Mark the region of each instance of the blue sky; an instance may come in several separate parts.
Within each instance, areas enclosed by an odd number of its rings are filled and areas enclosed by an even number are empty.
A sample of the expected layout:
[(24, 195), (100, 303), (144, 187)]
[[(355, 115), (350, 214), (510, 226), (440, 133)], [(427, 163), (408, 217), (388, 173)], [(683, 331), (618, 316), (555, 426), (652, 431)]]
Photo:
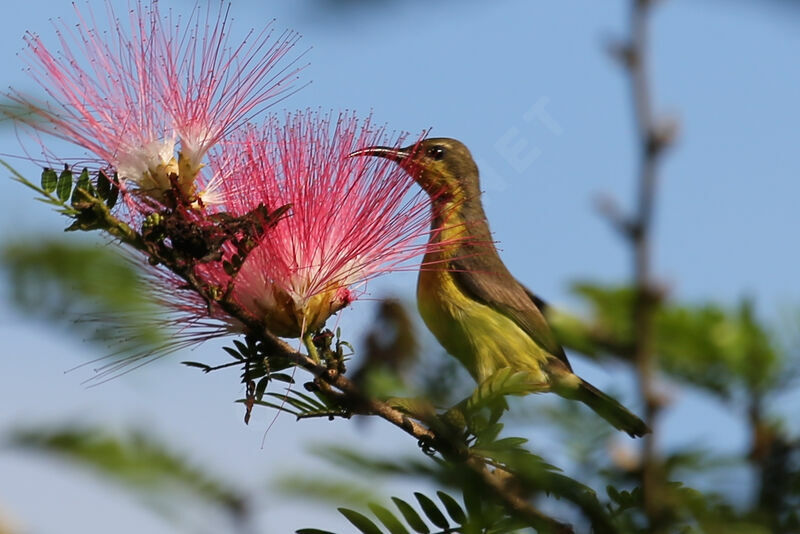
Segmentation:
[[(231, 10), (239, 33), (277, 17), (278, 26), (299, 30), (311, 64), (302, 76), (313, 83), (276, 108), (356, 109), (395, 129), (459, 138), (470, 147), (482, 170), (485, 207), (506, 263), (521, 281), (554, 303), (570, 306), (569, 282), (578, 279), (621, 281), (630, 273), (628, 251), (592, 208), (597, 195), (611, 195), (625, 208), (633, 198), (635, 152), (626, 79), (604, 50), (609, 41), (624, 34), (627, 2), (560, 2), (503, 1), (383, 2), (361, 8), (354, 1), (332, 10), (332, 2), (298, 2), (237, 1)], [(777, 321), (800, 302), (797, 278), (800, 181), (800, 67), (800, 11), (789, 7), (767, 8), (760, 2), (670, 0), (661, 3), (654, 20), (652, 65), (657, 110), (680, 121), (680, 135), (663, 168), (655, 233), (655, 269), (674, 297), (684, 300), (734, 303), (744, 296), (755, 297), (760, 314)], [(80, 383), (86, 374), (63, 371), (100, 354), (98, 349), (15, 313), (1, 301), (0, 328), (4, 348), (0, 366), (0, 429), (23, 423), (96, 422), (113, 427), (146, 426), (212, 469), (262, 492), (276, 474), (317, 464), (300, 452), (306, 444), (358, 435), (364, 446), (413, 451), (414, 444), (383, 424), (360, 425), (278, 419), (261, 449), (261, 438), (272, 414), (258, 412), (248, 428), (241, 423), (241, 408), (230, 401), (241, 394), (233, 374), (202, 375), (176, 362), (219, 358), (214, 346), (170, 358), (102, 386), (86, 390)], [(171, 526), (77, 469), (29, 455), (0, 449), (0, 515), (10, 514), (31, 531), (48, 534), (81, 528), (82, 532), (171, 532)], [(744, 446), (744, 433), (724, 410), (690, 392), (675, 391), (677, 406), (668, 419), (668, 444), (698, 442), (733, 449)], [(0, 51), (6, 87), (31, 88), (18, 55), (25, 29), (47, 33), (51, 16), (74, 20), (68, 2), (28, 0), (0, 20)], [(64, 223), (11, 180), (0, 182), (0, 232), (3, 237), (43, 229), (58, 232)], [(258, 520), (262, 532), (285, 532), (298, 527), (344, 525), (308, 502), (264, 504)], [(370, 296), (397, 295), (413, 298), (414, 274), (401, 272), (372, 283)], [(575, 358), (578, 372), (604, 388), (629, 383), (619, 368), (602, 369)], [(357, 339), (373, 309), (367, 300), (342, 313), (342, 324), (349, 339)], [(13, 132), (2, 131), (1, 153), (20, 153)], [(164, 1), (161, 5), (186, 10), (192, 2)], [(19, 170), (38, 177), (35, 165), (18, 163)], [(385, 493), (402, 493), (409, 488), (391, 487)]]

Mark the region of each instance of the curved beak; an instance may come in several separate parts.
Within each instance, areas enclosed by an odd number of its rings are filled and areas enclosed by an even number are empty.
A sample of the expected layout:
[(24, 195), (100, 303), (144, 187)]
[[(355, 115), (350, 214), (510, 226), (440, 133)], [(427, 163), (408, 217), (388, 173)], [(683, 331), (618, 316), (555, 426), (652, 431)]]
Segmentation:
[(425, 185), (426, 180), (424, 179), (425, 167), (423, 158), (420, 158), (420, 143), (401, 148), (381, 146), (376, 146), (366, 147), (352, 152), (346, 157), (369, 156), (387, 159), (394, 162), (426, 190), (430, 188)]
[(371, 156), (385, 158), (400, 163), (406, 161), (412, 154), (411, 148), (405, 148), (401, 149), (381, 146), (374, 146), (360, 149), (351, 153), (346, 157), (367, 156)]

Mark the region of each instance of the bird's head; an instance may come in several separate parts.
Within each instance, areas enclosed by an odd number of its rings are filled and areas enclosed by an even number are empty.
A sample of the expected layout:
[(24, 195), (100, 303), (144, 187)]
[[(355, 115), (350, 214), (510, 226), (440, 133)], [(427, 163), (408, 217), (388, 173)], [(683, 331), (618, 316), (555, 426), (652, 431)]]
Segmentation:
[(448, 138), (430, 138), (404, 148), (395, 148), (379, 146), (367, 147), (353, 152), (348, 156), (374, 156), (389, 159), (396, 162), (411, 175), (432, 198), (453, 199), (463, 199), (464, 195), (479, 194), (478, 170), (467, 147), (457, 140)]

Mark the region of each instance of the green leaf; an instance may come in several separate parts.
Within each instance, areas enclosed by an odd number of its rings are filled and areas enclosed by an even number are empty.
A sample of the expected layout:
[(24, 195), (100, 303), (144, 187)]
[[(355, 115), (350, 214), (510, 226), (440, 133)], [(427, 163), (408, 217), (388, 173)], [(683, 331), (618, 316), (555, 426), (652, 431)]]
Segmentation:
[(81, 198), (79, 191), (93, 195), (92, 183), (89, 179), (89, 169), (83, 168), (77, 182), (75, 182), (75, 189), (72, 190), (72, 197), (70, 201), (74, 206), (76, 202), (80, 202)]
[(295, 389), (287, 388), (289, 392), (311, 405), (321, 408), (330, 407), (330, 405), (325, 398), (321, 396), (320, 392), (314, 392), (315, 396), (314, 398)]
[(476, 446), (480, 446), (486, 443), (492, 443), (496, 441), (501, 431), (503, 430), (504, 426), (502, 423), (496, 423), (485, 428), (477, 437)]
[(501, 400), (508, 395), (523, 395), (537, 391), (537, 386), (541, 388), (541, 384), (529, 371), (516, 371), (507, 367), (498, 370), (481, 383), (466, 402), (466, 408), (470, 411), (476, 411), (484, 407), (490, 406)]
[[(577, 480), (573, 479), (558, 472), (558, 468), (546, 462), (540, 457), (524, 449), (504, 449), (499, 451), (489, 451), (492, 455), (487, 455), (505, 466), (507, 470), (514, 473), (517, 479), (527, 487), (536, 488), (540, 491), (558, 498), (566, 499), (578, 506), (591, 522), (597, 532), (608, 531), (613, 532), (606, 508), (602, 506), (593, 489)], [(470, 517), (474, 515), (470, 510)], [(465, 502), (467, 496), (465, 491)]]
[[(274, 409), (292, 415), (298, 419), (301, 419), (305, 412), (293, 410), (292, 411), (291, 406), (288, 406), (284, 403), (275, 403), (263, 400), (256, 400), (255, 403), (257, 405), (266, 407)], [(236, 401), (240, 403), (247, 403), (251, 401), (245, 399), (241, 399)]]
[(109, 209), (113, 208), (117, 201), (119, 193), (119, 179), (117, 173), (114, 173), (113, 180), (108, 197), (106, 200), (106, 204)]
[(256, 400), (262, 400), (269, 383), (271, 377), (262, 377), (258, 382), (255, 389), (254, 395)]
[(457, 524), (462, 525), (466, 524), (467, 518), (465, 512), (454, 498), (442, 491), (437, 491), (437, 495), (450, 516)]
[(528, 526), (524, 521), (514, 517), (506, 517), (496, 522), (486, 532), (486, 534), (507, 534), (516, 533)]
[(611, 485), (607, 485), (606, 490), (607, 494), (612, 501), (619, 503), (621, 502), (621, 496), (619, 491)]
[(91, 191), (91, 185), (89, 173), (88, 169), (84, 168), (81, 173), (76, 183), (75, 189), (73, 193), (71, 201), (74, 203), (75, 201), (79, 200), (76, 196), (76, 191), (79, 189), (89, 192)]
[(71, 170), (65, 165), (65, 169), (60, 173), (57, 184), (56, 192), (58, 197), (62, 202), (66, 202), (70, 198), (70, 194), (72, 190), (73, 178)]
[(208, 372), (211, 370), (211, 366), (208, 365), (200, 362), (190, 361), (182, 361), (180, 363), (186, 366), (195, 368), (199, 368), (206, 372)]
[[(285, 393), (269, 392), (264, 395), (280, 400), (280, 405), (267, 401), (257, 399), (256, 404), (266, 406), (291, 413), (299, 418), (322, 417), (345, 417), (349, 415), (345, 409), (326, 399), (321, 393), (315, 392), (316, 398), (304, 394), (294, 389), (288, 388)], [(296, 410), (296, 411), (286, 409), (286, 404)]]
[(611, 485), (607, 485), (606, 490), (607, 494), (611, 500), (618, 505), (618, 509), (616, 513), (633, 508), (637, 508), (643, 505), (643, 501), (640, 489), (637, 487), (631, 492), (625, 490), (621, 491), (618, 490)]
[(335, 534), (335, 533), (328, 531), (312, 528), (306, 528), (304, 529), (295, 530), (296, 534)]
[(245, 358), (237, 350), (230, 347), (224, 346), (221, 348), (230, 355), (237, 360), (243, 361)]
[(443, 529), (449, 528), (449, 523), (445, 517), (438, 508), (434, 501), (423, 494), (416, 491), (414, 494), (423, 511), (433, 524)]
[(483, 500), (475, 485), (467, 485), (463, 490), (463, 498), (466, 509), (470, 517), (482, 517), (483, 513)]
[(362, 507), (376, 498), (376, 492), (371, 480), (364, 480), (346, 476), (327, 476), (315, 470), (304, 473), (299, 473), (287, 465), (288, 471), (271, 480), (270, 485), (271, 490), (276, 490), (285, 498), (299, 498), (309, 505), (313, 501), (317, 501), (325, 505), (346, 506), (350, 508)]
[(395, 504), (411, 528), (416, 532), (420, 534), (429, 534), (430, 530), (422, 519), (414, 509), (406, 502), (396, 497), (392, 497), (392, 500)]
[[(786, 355), (778, 346), (772, 334), (754, 313), (752, 303), (745, 299), (736, 307), (728, 307), (713, 303), (678, 304), (671, 302), (659, 302), (655, 310), (653, 336), (654, 352), (659, 354), (659, 363), (666, 372), (682, 380), (695, 384), (728, 400), (739, 386), (753, 392), (766, 391), (780, 384), (785, 376)], [(588, 318), (573, 317), (565, 313), (549, 314), (548, 318), (564, 346), (591, 356), (608, 355), (630, 362), (633, 358), (635, 289), (628, 286), (607, 286), (589, 283), (574, 285), (574, 291), (587, 303), (590, 313)]]
[(380, 474), (411, 474), (432, 477), (436, 471), (432, 469), (427, 458), (423, 460), (416, 457), (411, 457), (384, 459), (376, 458), (359, 452), (352, 447), (340, 447), (333, 444), (326, 444), (313, 446), (314, 453), (335, 465), (350, 472), (359, 472), (364, 473), (371, 478)]
[(302, 412), (310, 413), (325, 407), (318, 404), (312, 404), (292, 396), (288, 393), (282, 393), (270, 392), (266, 395), (275, 398), (282, 402), (290, 405)]
[(41, 185), (42, 189), (48, 193), (51, 193), (55, 191), (57, 186), (58, 181), (58, 177), (56, 173), (53, 169), (49, 168), (45, 168), (42, 173), (41, 178)]
[(290, 375), (285, 373), (272, 373), (269, 375), (269, 379), (272, 380), (283, 382), (291, 384), (294, 384), (295, 382), (294, 378)]
[(344, 508), (338, 508), (338, 511), (343, 515), (363, 534), (382, 534), (380, 528), (368, 518), (358, 512)]
[(409, 534), (407, 529), (405, 527), (394, 515), (390, 510), (376, 503), (368, 503), (369, 508), (388, 530), (390, 534)]
[(474, 452), (479, 450), (488, 452), (491, 451), (495, 452), (504, 451), (517, 450), (521, 449), (521, 445), (525, 444), (528, 440), (524, 438), (514, 437), (508, 437), (492, 442), (483, 442), (473, 448)]
[(236, 347), (239, 351), (242, 356), (246, 357), (250, 356), (251, 352), (249, 349), (249, 347), (245, 344), (238, 340), (233, 340), (233, 342)]
[(104, 200), (108, 200), (111, 190), (111, 183), (105, 171), (101, 170), (97, 172), (96, 186), (98, 197)]

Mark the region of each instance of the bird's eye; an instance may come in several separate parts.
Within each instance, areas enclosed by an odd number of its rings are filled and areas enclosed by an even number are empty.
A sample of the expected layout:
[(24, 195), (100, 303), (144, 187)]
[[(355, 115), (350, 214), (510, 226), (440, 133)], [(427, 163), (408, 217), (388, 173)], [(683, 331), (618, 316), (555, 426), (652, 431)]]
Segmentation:
[(427, 155), (435, 160), (440, 160), (444, 158), (445, 152), (445, 148), (439, 145), (435, 145), (427, 150)]

